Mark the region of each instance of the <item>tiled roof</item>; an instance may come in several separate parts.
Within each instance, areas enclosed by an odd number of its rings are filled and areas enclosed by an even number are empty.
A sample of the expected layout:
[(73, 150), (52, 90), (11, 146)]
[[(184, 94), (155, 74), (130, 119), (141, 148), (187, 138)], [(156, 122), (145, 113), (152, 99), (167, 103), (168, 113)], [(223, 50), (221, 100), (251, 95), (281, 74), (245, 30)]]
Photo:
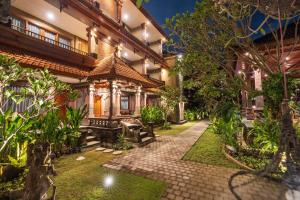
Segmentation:
[(11, 48), (0, 46), (0, 54), (8, 56), (10, 58), (14, 58), (21, 66), (26, 67), (30, 67), (48, 69), (51, 71), (57, 72), (76, 77), (87, 77), (89, 72), (79, 69), (80, 67), (68, 65), (69, 64), (64, 64), (61, 62), (56, 61), (58, 60), (49, 59), (44, 58), (41, 56), (34, 55), (26, 51), (19, 50)]
[(96, 68), (92, 71), (90, 72), (89, 77), (90, 79), (111, 78), (117, 78), (129, 80), (135, 82), (141, 83), (144, 87), (157, 87), (158, 85), (154, 82), (148, 79), (131, 67), (129, 66), (122, 60), (116, 56), (112, 55), (107, 57), (100, 61), (96, 64)]

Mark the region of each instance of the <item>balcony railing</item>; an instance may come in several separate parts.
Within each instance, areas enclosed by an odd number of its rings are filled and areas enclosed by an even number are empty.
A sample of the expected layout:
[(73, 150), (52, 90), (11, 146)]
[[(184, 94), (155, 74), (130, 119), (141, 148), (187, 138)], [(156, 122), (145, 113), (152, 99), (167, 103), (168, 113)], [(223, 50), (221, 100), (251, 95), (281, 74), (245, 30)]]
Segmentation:
[(81, 55), (88, 56), (88, 53), (72, 47), (73, 46), (67, 45), (62, 43), (44, 36), (33, 32), (31, 31), (18, 26), (12, 25), (11, 24), (11, 28), (19, 32), (29, 36), (40, 40), (56, 46), (61, 48), (66, 49), (73, 52)]

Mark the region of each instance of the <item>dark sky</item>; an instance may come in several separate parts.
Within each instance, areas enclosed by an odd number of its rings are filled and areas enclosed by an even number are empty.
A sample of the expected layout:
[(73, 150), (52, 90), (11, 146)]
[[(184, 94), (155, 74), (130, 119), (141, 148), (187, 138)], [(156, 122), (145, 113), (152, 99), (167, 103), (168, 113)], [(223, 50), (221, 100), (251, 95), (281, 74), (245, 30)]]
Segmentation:
[(152, 16), (157, 20), (160, 25), (164, 24), (166, 18), (169, 18), (173, 16), (177, 13), (181, 13), (187, 11), (192, 11), (194, 7), (194, 5), (197, 0), (150, 0), (150, 2), (143, 5), (143, 7), (147, 9)]

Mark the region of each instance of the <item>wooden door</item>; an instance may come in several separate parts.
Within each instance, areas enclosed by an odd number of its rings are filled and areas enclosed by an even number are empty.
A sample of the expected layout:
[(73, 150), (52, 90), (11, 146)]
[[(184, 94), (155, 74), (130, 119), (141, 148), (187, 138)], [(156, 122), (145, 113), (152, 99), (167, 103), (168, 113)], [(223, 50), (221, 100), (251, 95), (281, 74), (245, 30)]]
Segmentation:
[(99, 96), (95, 96), (94, 99), (94, 116), (97, 117), (101, 117), (101, 97)]

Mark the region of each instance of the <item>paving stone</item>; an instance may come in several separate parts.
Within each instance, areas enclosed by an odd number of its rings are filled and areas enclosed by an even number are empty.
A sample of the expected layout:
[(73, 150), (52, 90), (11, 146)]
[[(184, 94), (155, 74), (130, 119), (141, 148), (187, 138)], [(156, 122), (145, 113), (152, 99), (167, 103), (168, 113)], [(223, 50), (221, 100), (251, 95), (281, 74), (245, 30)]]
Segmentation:
[(107, 149), (102, 152), (106, 153), (111, 153), (115, 150), (111, 149)]
[(80, 161), (87, 159), (86, 158), (82, 156), (80, 156), (75, 160)]
[(96, 148), (95, 151), (102, 151), (106, 150), (106, 148), (100, 147), (101, 148)]
[(112, 155), (119, 155), (123, 153), (123, 151), (116, 151), (112, 153), (114, 154)]
[[(134, 149), (124, 156), (120, 156), (109, 162), (107, 167), (114, 166), (116, 170), (120, 170), (137, 175), (141, 175), (150, 179), (163, 181), (167, 183), (167, 189), (162, 198), (164, 200), (184, 199), (201, 200), (201, 199), (232, 200), (236, 199), (229, 189), (228, 182), (231, 176), (239, 170), (186, 161), (183, 161), (182, 158), (185, 154), (198, 139), (208, 126), (209, 122), (203, 121), (175, 136), (162, 136), (156, 141), (144, 147)], [(259, 178), (251, 175), (237, 177), (233, 180), (233, 185), (243, 185), (234, 189), (242, 200), (266, 200), (264, 199), (273, 200), (282, 199), (282, 194), (285, 194), (286, 189), (283, 185), (269, 181), (263, 178)], [(255, 181), (247, 183), (254, 179)]]

